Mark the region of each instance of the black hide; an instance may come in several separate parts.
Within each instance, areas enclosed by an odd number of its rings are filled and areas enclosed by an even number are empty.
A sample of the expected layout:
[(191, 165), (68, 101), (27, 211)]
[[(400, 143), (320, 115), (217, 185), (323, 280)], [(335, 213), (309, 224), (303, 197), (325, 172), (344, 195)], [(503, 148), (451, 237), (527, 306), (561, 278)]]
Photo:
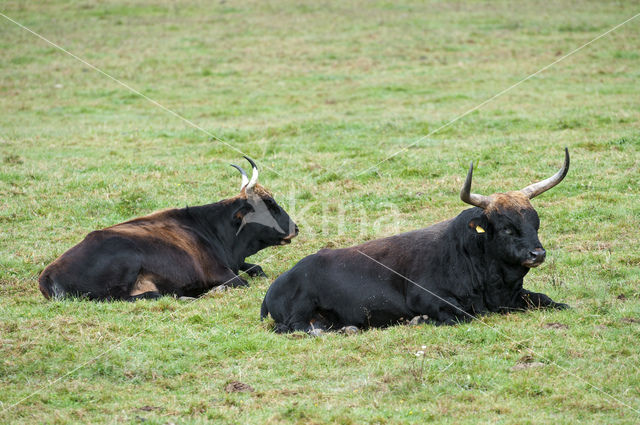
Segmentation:
[(533, 293), (523, 289), (523, 278), (531, 267), (538, 266), (543, 251), (537, 236), (539, 222), (537, 214), (530, 206), (526, 208), (497, 208), (488, 213), (480, 208), (467, 209), (455, 218), (421, 229), (343, 249), (324, 249), (303, 259), (273, 282), (264, 299), (261, 311), (262, 319), (269, 314), (276, 321), (276, 332), (309, 331), (313, 328), (336, 329), (352, 325), (363, 328), (388, 326), (425, 314), (430, 322), (437, 324), (453, 324), (487, 312), (502, 312), (533, 307), (566, 307), (541, 294)]

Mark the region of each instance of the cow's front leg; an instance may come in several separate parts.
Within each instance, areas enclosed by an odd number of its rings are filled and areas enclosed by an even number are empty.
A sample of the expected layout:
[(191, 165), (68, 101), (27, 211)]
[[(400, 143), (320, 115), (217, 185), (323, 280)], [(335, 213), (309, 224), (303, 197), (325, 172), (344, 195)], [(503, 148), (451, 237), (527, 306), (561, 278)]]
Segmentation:
[(245, 262), (240, 265), (239, 270), (246, 272), (250, 277), (268, 277), (261, 267), (261, 266), (258, 265)]
[(213, 286), (226, 285), (224, 286), (234, 287), (249, 286), (248, 282), (237, 275), (237, 271), (233, 271), (228, 268), (222, 277), (221, 275), (218, 282)]
[(130, 296), (126, 300), (131, 302), (143, 299), (149, 299), (154, 300), (162, 297), (162, 294), (157, 291), (150, 291), (139, 294)]
[(225, 283), (224, 284), (231, 287), (248, 287), (249, 283), (245, 280), (239, 277), (240, 276), (235, 276), (235, 277)]
[(519, 297), (519, 301), (521, 305), (521, 308), (528, 309), (552, 308), (555, 309), (567, 309), (571, 307), (566, 304), (562, 303), (558, 303), (554, 301), (549, 297), (545, 294), (533, 292), (523, 289), (521, 290)]

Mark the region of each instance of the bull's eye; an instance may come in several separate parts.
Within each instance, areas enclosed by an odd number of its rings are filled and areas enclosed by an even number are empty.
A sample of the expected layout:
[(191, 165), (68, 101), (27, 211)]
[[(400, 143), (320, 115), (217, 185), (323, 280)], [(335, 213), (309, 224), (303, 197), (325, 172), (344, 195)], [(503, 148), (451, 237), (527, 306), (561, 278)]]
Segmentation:
[(513, 234), (513, 230), (510, 228), (505, 228), (504, 230), (503, 228), (503, 233), (507, 235), (511, 235)]

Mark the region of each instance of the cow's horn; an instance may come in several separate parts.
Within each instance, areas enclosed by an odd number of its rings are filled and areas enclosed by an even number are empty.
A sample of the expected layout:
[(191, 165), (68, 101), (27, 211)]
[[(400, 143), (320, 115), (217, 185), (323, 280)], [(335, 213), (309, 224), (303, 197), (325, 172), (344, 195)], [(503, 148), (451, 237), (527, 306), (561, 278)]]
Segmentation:
[(253, 160), (246, 156), (243, 157), (252, 165), (252, 174), (251, 179), (247, 185), (247, 189), (252, 189), (255, 185), (257, 183), (259, 174), (258, 169), (256, 165)]
[(479, 207), (484, 209), (489, 205), (490, 201), (490, 197), (481, 195), (475, 194), (470, 193), (471, 184), (472, 180), (473, 166), (473, 162), (471, 162), (469, 170), (464, 184), (462, 189), (460, 193), (460, 197), (462, 201), (471, 205)]
[(562, 181), (567, 174), (569, 169), (570, 161), (569, 153), (567, 148), (565, 146), (565, 159), (563, 167), (556, 174), (551, 177), (539, 182), (530, 185), (521, 190), (529, 199), (531, 199), (550, 189)]
[(238, 170), (241, 174), (242, 175), (241, 190), (249, 183), (249, 179), (244, 169), (234, 164), (230, 164), (230, 165)]

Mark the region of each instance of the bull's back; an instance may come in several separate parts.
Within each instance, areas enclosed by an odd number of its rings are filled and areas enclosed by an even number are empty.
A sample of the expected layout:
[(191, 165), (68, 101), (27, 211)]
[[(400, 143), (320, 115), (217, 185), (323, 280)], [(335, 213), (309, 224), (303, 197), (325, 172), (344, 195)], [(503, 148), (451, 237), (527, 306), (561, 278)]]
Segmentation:
[(344, 287), (349, 287), (349, 282), (354, 284), (374, 286), (378, 284), (386, 285), (397, 280), (393, 276), (400, 278), (405, 274), (409, 274), (417, 257), (423, 261), (425, 252), (434, 251), (431, 247), (437, 244), (437, 239), (448, 222), (443, 222), (427, 228), (367, 242), (352, 247), (336, 249), (322, 249), (317, 252), (302, 259), (291, 269), (284, 273), (274, 281), (268, 292), (274, 291), (271, 297), (275, 297), (286, 288), (306, 287), (313, 284), (313, 288), (333, 289), (338, 290)]
[(429, 227), (363, 243), (352, 247), (337, 249), (325, 249), (318, 251), (315, 255), (322, 259), (319, 264), (321, 269), (336, 272), (340, 275), (353, 275), (366, 277), (369, 282), (375, 281), (378, 276), (386, 282), (388, 275), (403, 276), (412, 278), (411, 274), (416, 262), (422, 263), (442, 253), (442, 237), (446, 230), (450, 220)]

